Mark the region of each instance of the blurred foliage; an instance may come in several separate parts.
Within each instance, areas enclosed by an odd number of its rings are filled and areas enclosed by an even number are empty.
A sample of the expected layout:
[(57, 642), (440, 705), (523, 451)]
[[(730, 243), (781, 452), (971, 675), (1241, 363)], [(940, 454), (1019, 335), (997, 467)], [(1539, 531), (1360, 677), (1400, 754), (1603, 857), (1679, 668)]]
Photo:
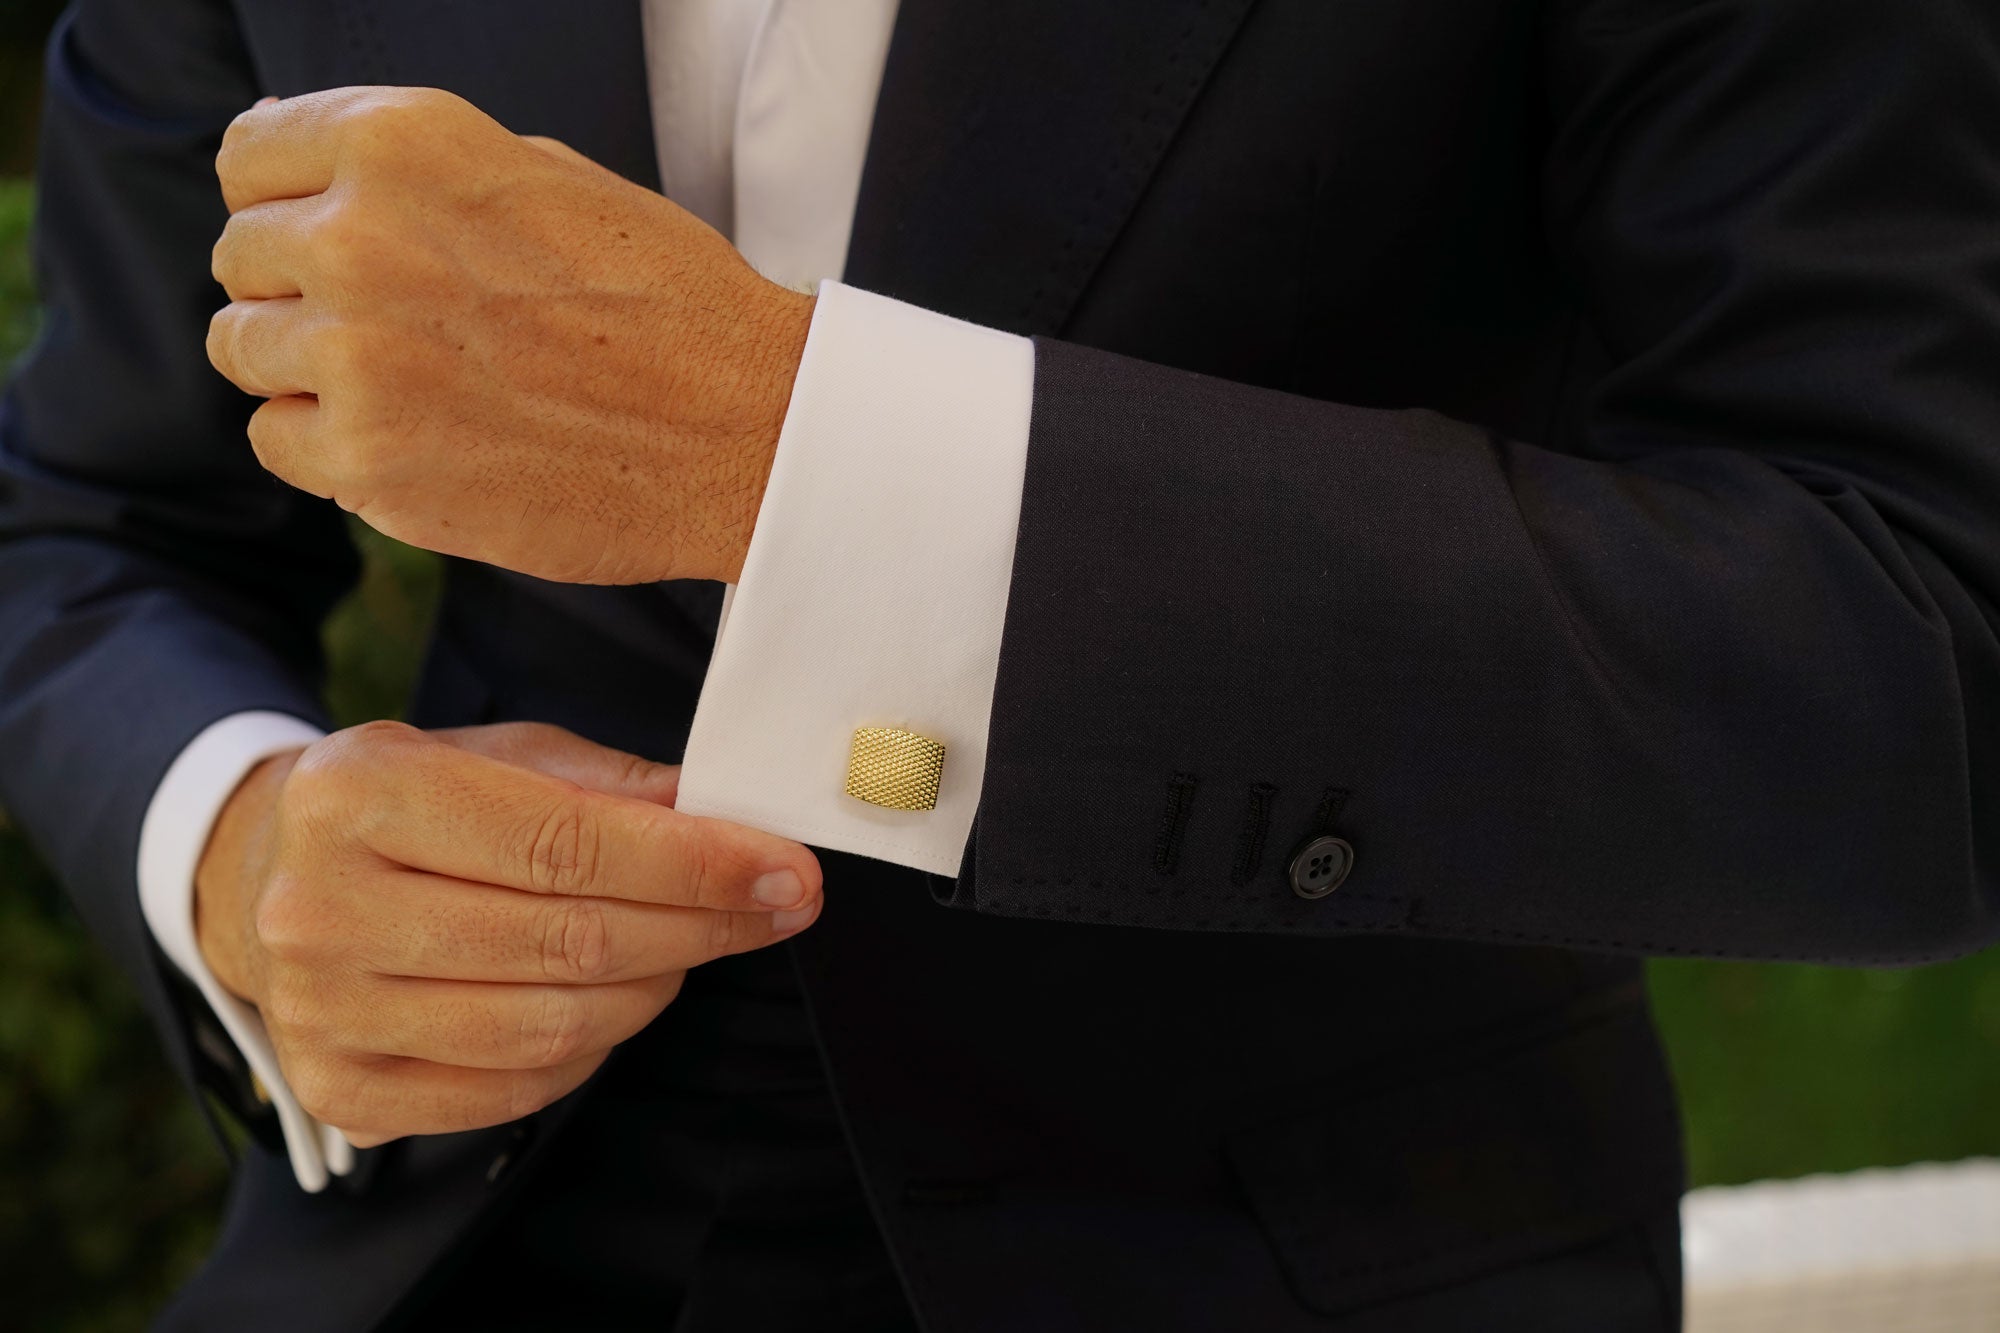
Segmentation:
[[(102, 962), (21, 839), (0, 823), (0, 1274), (0, 1330), (103, 1333), (134, 1329), (191, 1270), (212, 1239), (223, 1174), (221, 1157), (159, 1057), (130, 987)], [(1697, 1183), (1722, 1183), (1914, 1161), (2000, 1154), (2000, 951), (1907, 973), (1677, 961), (1652, 966), (1654, 999), (1686, 1106), (1692, 1172)], [(436, 600), (437, 562), (355, 526), (365, 563), (361, 583), (328, 623), (329, 705), (340, 724), (398, 713)], [(26, 346), (34, 326), (25, 240), (30, 195), (24, 183), (0, 181), (0, 365)], [(8, 77), (6, 27), (0, 23), (0, 83)], [(15, 103), (0, 95), (0, 129)]]
[(31, 268), (26, 240), (32, 207), (32, 192), (27, 182), (0, 180), (0, 366), (9, 366), (30, 341), (36, 325)]
[(30, 170), (41, 85), (41, 56), (44, 40), (62, 6), (62, 0), (0, 0), (0, 176), (26, 175)]
[(2000, 1155), (2000, 949), (1921, 969), (1890, 971), (1719, 962), (1655, 961), (1650, 968), (1655, 1010), (1669, 1050), (1685, 1110), (1691, 1169), (1696, 1184), (1725, 1183), (1914, 1162)]
[(335, 609), (323, 634), (329, 667), (325, 702), (336, 725), (345, 726), (372, 719), (400, 716), (413, 684), (441, 585), (438, 557), (385, 538), (349, 516), (349, 528), (363, 556), (362, 576), (354, 592)]

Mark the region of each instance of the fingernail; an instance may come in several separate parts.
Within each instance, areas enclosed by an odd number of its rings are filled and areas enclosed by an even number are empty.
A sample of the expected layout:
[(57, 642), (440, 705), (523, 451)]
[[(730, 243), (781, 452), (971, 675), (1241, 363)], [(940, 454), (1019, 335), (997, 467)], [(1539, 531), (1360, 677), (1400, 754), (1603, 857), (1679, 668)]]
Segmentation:
[(782, 936), (801, 930), (815, 918), (818, 908), (816, 904), (809, 906), (775, 913), (772, 917), (773, 935)]
[(280, 100), (276, 95), (267, 95), (258, 99), (254, 104), (254, 108), (260, 108), (267, 105), (272, 104)]
[(792, 870), (782, 870), (764, 874), (753, 883), (752, 896), (759, 903), (765, 906), (777, 908), (794, 908), (804, 900), (805, 888), (799, 876)]

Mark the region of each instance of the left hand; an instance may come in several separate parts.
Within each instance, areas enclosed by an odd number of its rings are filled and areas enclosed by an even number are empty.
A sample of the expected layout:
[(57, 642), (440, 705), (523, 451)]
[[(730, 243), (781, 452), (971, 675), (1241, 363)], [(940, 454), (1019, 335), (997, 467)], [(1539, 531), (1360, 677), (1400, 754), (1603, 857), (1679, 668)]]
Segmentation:
[(270, 399), (250, 418), (250, 441), (262, 465), (295, 486), (334, 500), (382, 532), (407, 543), (562, 582), (631, 583), (687, 577), (735, 580), (740, 573), (809, 324), (813, 299), (761, 278), (719, 234), (674, 204), (553, 141), (520, 138), (456, 95), (433, 89), (355, 86), (263, 104), (235, 118), (216, 162), (230, 219), (214, 251), (213, 271), (232, 301), (212, 319), (207, 348), (215, 367), (245, 391)]

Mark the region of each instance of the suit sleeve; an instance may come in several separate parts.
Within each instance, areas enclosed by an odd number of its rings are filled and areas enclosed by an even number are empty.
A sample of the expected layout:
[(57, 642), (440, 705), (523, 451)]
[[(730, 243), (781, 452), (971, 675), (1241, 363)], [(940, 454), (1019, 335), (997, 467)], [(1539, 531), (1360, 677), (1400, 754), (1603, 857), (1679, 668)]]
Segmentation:
[[(1425, 410), (1366, 410), (1223, 382), (1049, 340), (1038, 343), (1026, 477), (980, 809), (958, 879), (935, 884), (945, 902), (999, 915), (1207, 931), (1406, 934), (1655, 953), (1898, 964), (1963, 953), (1994, 938), (2000, 831), (2000, 27), (1992, 7), (1945, 1), (1568, 0), (1547, 15), (1545, 223), (1602, 361), (1583, 358), (1545, 439), (1515, 439)], [(1295, 893), (1286, 866), (1303, 839), (1329, 831), (1353, 844), (1352, 873), (1325, 898)]]
[(211, 164), (224, 127), (259, 94), (229, 6), (219, 0), (86, 0), (60, 22), (49, 49), (34, 240), (43, 329), (0, 401), (0, 802), (51, 862), (98, 938), (138, 985), (181, 1071), (205, 1080), (228, 1042), (197, 1041), (196, 1025), (213, 1022), (162, 959), (142, 917), (135, 876), (140, 828), (150, 799), (175, 756), (216, 720), (261, 709), (320, 724), (318, 624), (356, 573), (336, 510), (279, 484), (256, 466), (244, 429), (255, 403), (214, 374), (203, 349), (209, 316), (227, 300), (208, 274), (210, 249), (226, 218)]

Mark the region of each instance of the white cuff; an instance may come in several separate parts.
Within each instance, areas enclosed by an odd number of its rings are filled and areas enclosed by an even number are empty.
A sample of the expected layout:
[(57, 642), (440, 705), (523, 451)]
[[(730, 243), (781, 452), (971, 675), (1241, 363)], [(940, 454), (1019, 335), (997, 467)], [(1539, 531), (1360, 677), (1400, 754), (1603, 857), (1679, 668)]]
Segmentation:
[[(956, 876), (978, 803), (1024, 478), (1033, 382), (1033, 349), (1029, 339), (972, 325), (828, 280), (822, 286), (739, 585), (729, 591), (684, 758), (677, 808), (727, 819), (815, 845)], [(900, 727), (943, 743), (946, 757), (934, 811), (887, 810), (844, 794), (851, 734), (861, 726)]]
[(224, 990), (206, 963), (196, 942), (193, 907), (195, 871), (216, 819), (243, 779), (261, 760), (319, 739), (325, 733), (293, 716), (269, 711), (249, 711), (225, 717), (200, 732), (171, 763), (147, 807), (138, 842), (137, 884), (144, 918), (163, 952), (200, 991), (262, 1085), (277, 1111), (297, 1182), (308, 1192), (319, 1192), (332, 1174), (345, 1174), (353, 1168), (353, 1148), (337, 1130), (320, 1124), (302, 1110), (282, 1075), (265, 1027), (255, 1009)]

